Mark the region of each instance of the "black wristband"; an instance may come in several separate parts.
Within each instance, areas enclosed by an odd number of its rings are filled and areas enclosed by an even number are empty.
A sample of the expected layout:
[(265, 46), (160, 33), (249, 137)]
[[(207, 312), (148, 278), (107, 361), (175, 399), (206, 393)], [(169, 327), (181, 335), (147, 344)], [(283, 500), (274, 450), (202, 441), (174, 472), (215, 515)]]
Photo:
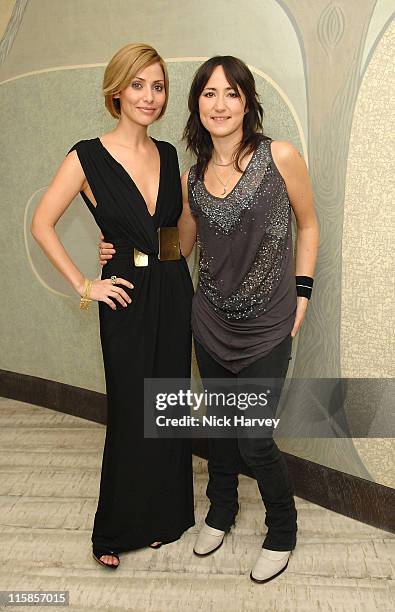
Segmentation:
[(314, 280), (313, 278), (306, 276), (296, 276), (296, 289), (298, 297), (305, 297), (309, 300), (311, 296)]

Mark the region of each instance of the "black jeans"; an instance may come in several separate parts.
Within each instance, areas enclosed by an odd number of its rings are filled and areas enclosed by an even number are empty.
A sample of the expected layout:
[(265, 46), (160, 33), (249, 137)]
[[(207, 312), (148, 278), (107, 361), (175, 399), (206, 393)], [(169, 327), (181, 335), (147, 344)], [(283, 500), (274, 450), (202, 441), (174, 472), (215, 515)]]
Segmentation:
[[(238, 511), (238, 475), (244, 461), (256, 479), (266, 510), (265, 523), (268, 529), (262, 548), (280, 551), (291, 550), (296, 547), (297, 515), (293, 496), (294, 492), (284, 457), (272, 438), (258, 438), (238, 437), (226, 439), (212, 438), (208, 440), (209, 453), (208, 462), (209, 480), (206, 493), (210, 501), (210, 508), (206, 518), (206, 523), (213, 528), (228, 531), (233, 523)], [(210, 385), (209, 378), (285, 378), (291, 356), (292, 337), (288, 336), (268, 354), (258, 359), (237, 374), (232, 373), (213, 359), (195, 338), (195, 351), (202, 382), (207, 389)]]

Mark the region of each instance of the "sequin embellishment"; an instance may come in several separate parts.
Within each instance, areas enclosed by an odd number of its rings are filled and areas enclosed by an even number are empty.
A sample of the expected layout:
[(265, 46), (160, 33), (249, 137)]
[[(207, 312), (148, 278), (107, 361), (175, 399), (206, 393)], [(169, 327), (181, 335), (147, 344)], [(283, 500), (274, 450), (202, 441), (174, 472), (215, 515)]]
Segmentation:
[[(196, 165), (191, 168), (188, 178), (189, 201), (192, 213), (197, 217), (198, 229), (198, 245), (200, 249), (199, 274), (199, 287), (220, 317), (230, 321), (244, 320), (261, 315), (279, 282), (290, 253), (291, 235), (291, 208), (284, 181), (273, 163), (270, 151), (270, 140), (262, 140), (256, 149), (245, 171), (232, 191), (224, 199), (209, 194), (202, 179), (196, 179)], [(243, 276), (239, 278), (238, 260), (249, 257)], [(236, 278), (238, 286), (233, 286)]]

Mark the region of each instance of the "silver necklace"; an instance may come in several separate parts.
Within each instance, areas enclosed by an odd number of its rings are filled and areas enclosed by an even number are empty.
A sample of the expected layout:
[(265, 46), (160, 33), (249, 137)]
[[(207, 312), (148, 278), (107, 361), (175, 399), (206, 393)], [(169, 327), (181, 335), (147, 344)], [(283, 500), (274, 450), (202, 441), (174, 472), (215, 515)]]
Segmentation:
[(217, 166), (224, 167), (226, 167), (231, 165), (235, 162), (234, 161), (233, 159), (231, 162), (223, 164), (218, 163), (213, 160), (212, 159), (212, 163)]
[(236, 171), (236, 167), (231, 174), (226, 181), (227, 182), (223, 182), (221, 178), (218, 175), (216, 171), (214, 166), (213, 165), (213, 170), (215, 175), (218, 180), (222, 185), (224, 190), (223, 191), (221, 195), (225, 195), (226, 193), (226, 188), (231, 178), (232, 178)]

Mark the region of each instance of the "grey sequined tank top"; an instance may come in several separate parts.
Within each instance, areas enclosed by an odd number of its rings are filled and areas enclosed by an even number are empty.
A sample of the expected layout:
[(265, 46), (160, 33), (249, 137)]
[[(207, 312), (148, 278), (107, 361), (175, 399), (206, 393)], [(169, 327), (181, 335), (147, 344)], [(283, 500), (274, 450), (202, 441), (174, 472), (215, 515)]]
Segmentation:
[(196, 165), (190, 169), (188, 179), (189, 202), (192, 214), (196, 217), (200, 251), (198, 288), (193, 300), (192, 313), (192, 328), (195, 337), (215, 360), (232, 372), (237, 373), (257, 359), (267, 354), (289, 334), (293, 326), (296, 308), (296, 291), (292, 250), (291, 217), (291, 207), (284, 181), (275, 164), (271, 154), (271, 139), (263, 136), (238, 183), (228, 195), (222, 198), (211, 195), (205, 187), (203, 180), (196, 177)]

